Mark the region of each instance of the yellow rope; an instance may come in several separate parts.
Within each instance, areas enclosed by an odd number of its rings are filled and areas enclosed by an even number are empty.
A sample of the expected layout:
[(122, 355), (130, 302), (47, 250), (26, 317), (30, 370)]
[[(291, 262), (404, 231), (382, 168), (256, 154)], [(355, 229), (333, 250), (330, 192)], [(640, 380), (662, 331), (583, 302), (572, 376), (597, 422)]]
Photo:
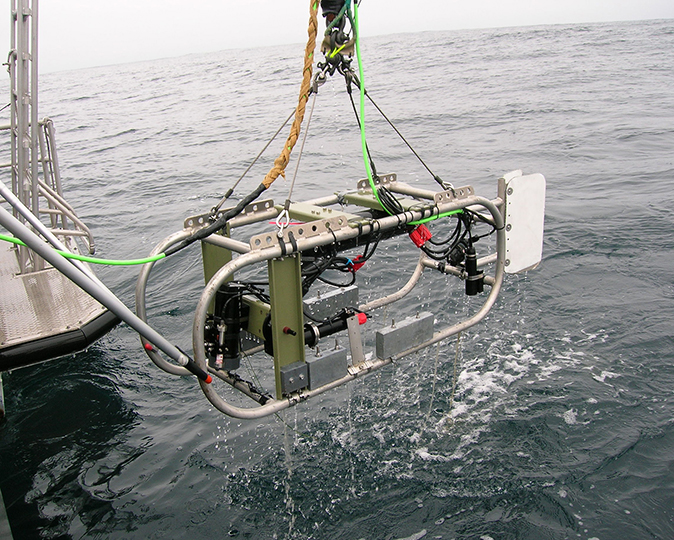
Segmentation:
[(280, 174), (285, 177), (285, 169), (289, 161), (290, 155), (292, 150), (295, 145), (300, 133), (300, 128), (303, 120), (311, 84), (313, 65), (313, 59), (316, 42), (318, 23), (317, 19), (318, 5), (318, 0), (310, 0), (310, 16), (308, 30), (308, 39), (305, 51), (303, 75), (303, 80), (300, 90), (298, 103), (290, 133), (280, 155), (275, 161), (273, 166), (264, 179), (262, 183), (268, 189)]

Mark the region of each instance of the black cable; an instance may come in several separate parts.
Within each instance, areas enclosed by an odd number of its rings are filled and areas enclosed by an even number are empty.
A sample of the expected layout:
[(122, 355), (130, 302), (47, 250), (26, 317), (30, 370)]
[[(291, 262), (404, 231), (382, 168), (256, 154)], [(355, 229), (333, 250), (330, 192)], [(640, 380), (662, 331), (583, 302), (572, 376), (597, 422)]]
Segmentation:
[(338, 287), (346, 287), (350, 286), (354, 284), (356, 279), (355, 271), (351, 271), (352, 276), (350, 282), (343, 284), (345, 283), (339, 283), (328, 280), (328, 279), (321, 276), (320, 275), (318, 279), (322, 282), (327, 284), (330, 285)]
[(180, 242), (171, 246), (164, 252), (167, 257), (177, 252), (197, 241), (207, 237), (225, 227), (228, 221), (243, 211), (247, 205), (251, 203), (258, 198), (261, 193), (266, 190), (265, 184), (260, 184), (256, 189), (245, 197), (233, 208), (223, 213), (220, 217), (209, 224), (197, 230), (188, 237)]
[(379, 186), (377, 189), (377, 193), (380, 201), (386, 210), (392, 215), (403, 213), (404, 209), (400, 203), (390, 191), (384, 186)]
[(496, 225), (492, 219), (485, 216), (477, 212), (466, 208), (463, 211), (473, 216), (473, 218), (491, 226), (493, 230), (497, 230)]
[[(296, 112), (294, 108), (293, 110), (283, 123), (248, 166), (232, 186), (228, 190), (219, 202), (212, 208), (211, 212), (214, 216), (223, 204), (232, 194), (238, 185), (267, 149)], [(309, 94), (310, 96), (312, 91), (310, 88)]]
[(453, 242), (456, 237), (460, 234), (461, 230), (462, 221), (458, 219), (454, 230), (446, 240), (438, 240), (436, 236), (431, 237), (428, 241), (432, 244), (437, 246), (449, 244), (449, 243)]
[[(377, 190), (378, 199), (389, 214), (394, 215), (404, 212), (404, 209), (394, 195), (384, 186), (379, 186)], [(351, 85), (352, 80), (360, 88), (358, 80), (354, 73), (349, 70), (344, 70), (343, 73), (345, 80), (347, 91), (359, 129), (361, 129), (361, 121), (353, 97)], [(369, 146), (366, 141), (365, 147), (373, 177), (375, 180), (379, 178), (375, 164), (370, 152)]]
[(374, 246), (369, 254), (368, 251), (370, 244), (370, 240), (366, 243), (364, 252), (358, 262), (363, 262), (369, 260), (374, 254), (376, 250), (381, 239), (381, 234), (378, 234), (374, 242)]
[[(425, 243), (421, 248), (427, 256), (435, 260), (440, 261), (445, 260), (451, 264), (455, 265), (463, 259), (465, 248), (471, 246), (473, 242), (480, 238), (471, 235), (471, 231), (473, 220), (472, 213), (464, 212), (456, 215), (457, 219), (457, 225), (447, 240), (438, 241)], [(441, 248), (443, 249), (434, 249), (434, 247)]]
[[(350, 86), (347, 77), (347, 91), (358, 126), (360, 131), (361, 127), (361, 121), (359, 116), (357, 110)], [(378, 177), (376, 167), (373, 160), (369, 148), (369, 146), (366, 141), (365, 145), (366, 151), (372, 172), (374, 178)]]
[[(444, 182), (438, 175), (434, 173), (406, 139), (398, 129), (371, 97), (366, 88), (364, 94), (372, 104), (411, 151), (438, 184), (445, 190), (446, 186)], [(360, 82), (355, 73), (351, 72), (350, 77), (354, 84), (360, 89)]]

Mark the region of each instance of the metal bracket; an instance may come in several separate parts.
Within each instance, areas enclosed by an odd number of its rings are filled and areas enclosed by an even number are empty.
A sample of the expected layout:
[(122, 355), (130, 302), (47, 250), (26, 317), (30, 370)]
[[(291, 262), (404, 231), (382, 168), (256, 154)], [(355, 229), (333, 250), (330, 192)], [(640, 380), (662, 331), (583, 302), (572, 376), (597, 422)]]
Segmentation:
[(360, 329), (360, 324), (358, 321), (356, 316), (347, 317), (347, 327), (352, 359), (352, 365), (357, 366), (365, 362), (365, 359), (363, 351), (362, 339)]
[(307, 387), (309, 381), (308, 370), (308, 365), (304, 362), (296, 362), (281, 367), (280, 371), (281, 391), (282, 395), (286, 395), (301, 389)]
[[(387, 174), (379, 175), (378, 177), (373, 179), (376, 187), (381, 186), (379, 185), (385, 186), (389, 184), (397, 182), (397, 173), (389, 173)], [(361, 192), (371, 191), (370, 183), (368, 178), (358, 180), (357, 189)]]
[(471, 186), (465, 186), (435, 193), (434, 198), (435, 204), (445, 204), (455, 200), (460, 200), (465, 199), (475, 194), (474, 188)]
[[(246, 206), (240, 215), (252, 215), (266, 211), (267, 211), (274, 207), (274, 203), (273, 199), (264, 199), (266, 200), (256, 201)], [(211, 213), (205, 213), (199, 215), (191, 216), (186, 218), (183, 225), (185, 229), (192, 229), (201, 227), (208, 224), (211, 220)], [(232, 207), (219, 210), (215, 217), (218, 219), (226, 212), (232, 209)]]
[[(292, 233), (294, 240), (298, 240), (302, 238), (309, 238), (325, 234), (332, 234), (332, 231), (337, 231), (349, 226), (347, 216), (339, 215), (335, 217), (321, 220), (311, 221), (309, 223), (284, 227), (282, 233), (284, 242), (290, 242), (290, 234)], [(250, 242), (251, 250), (258, 250), (278, 246), (278, 238), (276, 232), (269, 232), (257, 235), (251, 237)]]
[(313, 204), (298, 202), (300, 203), (291, 203), (289, 210), (289, 215), (292, 221), (310, 222), (322, 219), (327, 219), (339, 216), (345, 216), (350, 221), (361, 219), (363, 218), (357, 215), (348, 213), (340, 210), (329, 207), (318, 206)]

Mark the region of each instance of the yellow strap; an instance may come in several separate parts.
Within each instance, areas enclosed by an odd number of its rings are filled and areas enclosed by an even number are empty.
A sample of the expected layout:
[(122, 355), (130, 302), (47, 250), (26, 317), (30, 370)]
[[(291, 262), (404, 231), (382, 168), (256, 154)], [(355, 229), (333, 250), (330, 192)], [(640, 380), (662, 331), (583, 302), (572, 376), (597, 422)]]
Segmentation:
[(268, 189), (280, 174), (285, 177), (285, 168), (289, 162), (290, 154), (300, 134), (300, 129), (303, 119), (310, 89), (313, 67), (313, 55), (316, 43), (318, 23), (317, 19), (318, 3), (316, 0), (310, 0), (310, 16), (308, 30), (308, 39), (305, 51), (303, 74), (304, 74), (299, 94), (299, 99), (290, 133), (280, 155), (275, 161), (273, 166), (264, 179), (262, 183)]
[(348, 42), (337, 48), (335, 48), (330, 54), (330, 56), (331, 58), (335, 56), (342, 50), (343, 50), (348, 43)]

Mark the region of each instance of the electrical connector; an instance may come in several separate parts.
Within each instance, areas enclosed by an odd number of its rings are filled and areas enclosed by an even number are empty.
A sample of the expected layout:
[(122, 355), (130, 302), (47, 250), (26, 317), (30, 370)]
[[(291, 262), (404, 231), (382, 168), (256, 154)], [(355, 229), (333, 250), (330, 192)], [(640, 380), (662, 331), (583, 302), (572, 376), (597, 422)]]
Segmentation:
[(424, 224), (420, 224), (411, 231), (409, 232), (409, 236), (417, 247), (421, 248), (427, 240), (428, 240), (433, 236), (429, 230)]

